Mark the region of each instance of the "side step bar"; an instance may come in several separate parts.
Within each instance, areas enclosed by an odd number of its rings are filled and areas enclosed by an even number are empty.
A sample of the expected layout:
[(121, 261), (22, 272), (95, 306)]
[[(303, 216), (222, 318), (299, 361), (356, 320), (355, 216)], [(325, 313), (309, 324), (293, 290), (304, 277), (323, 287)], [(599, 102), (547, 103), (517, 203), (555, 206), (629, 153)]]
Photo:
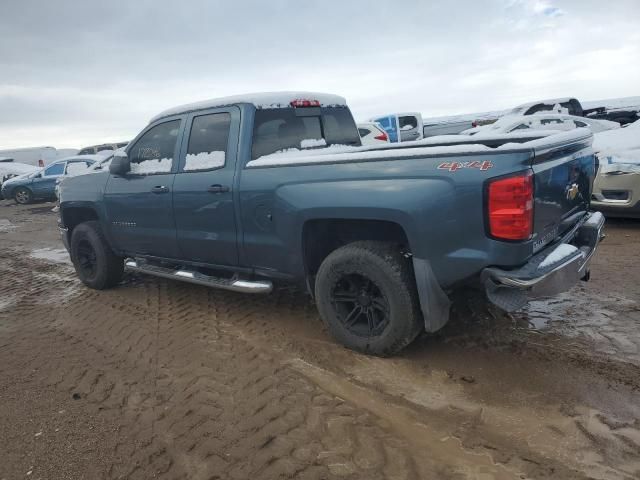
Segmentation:
[(236, 276), (229, 279), (221, 278), (210, 276), (197, 272), (180, 269), (172, 269), (137, 261), (130, 258), (125, 260), (125, 267), (129, 270), (164, 278), (177, 280), (205, 286), (239, 292), (250, 293), (268, 293), (272, 291), (273, 287), (272, 282), (265, 280), (255, 281), (243, 280)]

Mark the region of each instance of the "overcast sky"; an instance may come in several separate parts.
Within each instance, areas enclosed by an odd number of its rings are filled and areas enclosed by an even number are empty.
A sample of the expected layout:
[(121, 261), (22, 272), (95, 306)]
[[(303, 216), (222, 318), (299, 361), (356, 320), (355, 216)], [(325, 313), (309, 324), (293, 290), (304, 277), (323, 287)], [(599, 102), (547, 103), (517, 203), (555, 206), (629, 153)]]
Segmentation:
[(375, 114), (396, 111), (421, 111), (426, 117), (504, 109), (529, 100), (565, 96), (588, 100), (640, 95), (640, 0), (406, 0), (402, 1), (298, 0), (138, 0), (128, 1), (0, 0), (0, 148), (47, 145), (73, 147), (132, 138), (160, 110), (186, 102), (255, 91), (296, 90), (324, 91), (344, 95), (358, 120)]

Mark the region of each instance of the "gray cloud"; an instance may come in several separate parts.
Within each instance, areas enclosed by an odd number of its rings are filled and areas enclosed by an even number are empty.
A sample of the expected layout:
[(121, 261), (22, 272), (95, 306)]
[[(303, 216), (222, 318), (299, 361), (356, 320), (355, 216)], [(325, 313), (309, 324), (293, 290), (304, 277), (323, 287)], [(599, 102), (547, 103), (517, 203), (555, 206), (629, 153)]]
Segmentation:
[(530, 99), (570, 95), (590, 99), (637, 95), (640, 82), (640, 30), (640, 3), (634, 0), (611, 3), (592, 0), (509, 0), (444, 2), (404, 1), (377, 5), (371, 2), (273, 0), (268, 2), (186, 0), (178, 2), (164, 0), (127, 2), (6, 0), (0, 6), (0, 113), (0, 148), (43, 144), (74, 146), (132, 137), (155, 113), (169, 106), (207, 98), (253, 91), (304, 89), (334, 92), (346, 96), (357, 117), (364, 118), (383, 111), (414, 110), (430, 116), (505, 108)]

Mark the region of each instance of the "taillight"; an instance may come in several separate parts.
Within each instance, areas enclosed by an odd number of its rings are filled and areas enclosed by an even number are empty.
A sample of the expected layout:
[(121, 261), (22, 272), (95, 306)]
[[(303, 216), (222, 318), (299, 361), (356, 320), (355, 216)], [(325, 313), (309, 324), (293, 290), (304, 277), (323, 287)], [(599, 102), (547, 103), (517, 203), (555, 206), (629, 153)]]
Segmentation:
[(387, 141), (388, 141), (388, 137), (386, 133), (385, 134), (384, 132), (379, 135), (374, 137), (376, 140)]
[(44, 167), (44, 161), (41, 159), (39, 159), (38, 164), (39, 167)]
[(533, 232), (533, 177), (532, 172), (519, 175), (490, 181), (487, 191), (488, 199), (488, 213), (489, 233), (495, 238), (507, 240), (526, 240), (530, 238)]

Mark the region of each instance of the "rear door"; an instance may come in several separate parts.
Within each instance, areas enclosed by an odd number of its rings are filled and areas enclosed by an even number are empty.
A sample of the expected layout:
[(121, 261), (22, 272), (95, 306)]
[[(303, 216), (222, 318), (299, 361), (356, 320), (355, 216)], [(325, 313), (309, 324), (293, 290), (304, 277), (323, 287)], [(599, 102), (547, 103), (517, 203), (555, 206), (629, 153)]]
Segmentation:
[(400, 130), (400, 137), (402, 142), (419, 140), (422, 136), (421, 133), (421, 129), (420, 122), (417, 116), (411, 115), (402, 115), (398, 117), (399, 128)]
[(110, 175), (105, 191), (104, 200), (112, 238), (117, 247), (129, 254), (134, 254), (170, 258), (178, 258), (178, 251), (173, 210), (172, 191), (180, 145), (180, 141), (184, 120), (180, 118), (158, 122), (148, 127), (127, 149), (127, 154), (131, 163), (131, 171), (124, 175)]
[(223, 266), (234, 266), (238, 264), (237, 234), (233, 190), (240, 119), (240, 110), (236, 106), (199, 112), (188, 117), (184, 143), (181, 151), (179, 169), (174, 181), (173, 198), (173, 209), (175, 218), (178, 245), (182, 258), (197, 262)]

